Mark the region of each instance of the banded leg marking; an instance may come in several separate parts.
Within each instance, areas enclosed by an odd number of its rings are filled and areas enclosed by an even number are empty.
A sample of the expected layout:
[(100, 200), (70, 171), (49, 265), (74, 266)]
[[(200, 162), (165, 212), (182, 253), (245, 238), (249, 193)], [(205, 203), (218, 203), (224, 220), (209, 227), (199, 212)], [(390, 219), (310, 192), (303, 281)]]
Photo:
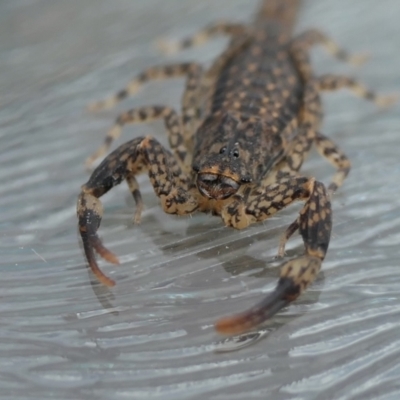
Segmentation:
[(364, 54), (356, 54), (352, 55), (342, 48), (334, 41), (325, 34), (319, 30), (315, 29), (311, 29), (304, 32), (294, 39), (293, 46), (308, 52), (313, 46), (318, 45), (322, 45), (327, 52), (334, 57), (344, 62), (357, 66), (361, 65), (369, 59), (368, 55)]
[(113, 141), (117, 139), (121, 135), (122, 127), (127, 124), (130, 124), (147, 122), (158, 119), (164, 119), (166, 130), (167, 128), (169, 142), (172, 150), (177, 154), (179, 160), (183, 162), (186, 152), (183, 136), (181, 130), (180, 120), (175, 110), (167, 106), (149, 106), (130, 110), (119, 115), (116, 120), (115, 125), (110, 129), (105, 138), (103, 143), (86, 161), (86, 165), (89, 169), (94, 161), (106, 154), (110, 147)]
[(181, 63), (177, 64), (165, 65), (151, 67), (138, 74), (134, 79), (130, 81), (126, 87), (110, 97), (100, 101), (92, 103), (88, 107), (88, 111), (95, 112), (111, 108), (121, 101), (134, 94), (140, 89), (142, 85), (152, 80), (161, 80), (180, 77), (188, 75), (192, 69), (197, 67), (197, 63)]
[(328, 188), (329, 194), (332, 195), (343, 183), (345, 179), (349, 173), (351, 168), (351, 163), (347, 156), (343, 153), (333, 141), (320, 133), (317, 133), (315, 140), (317, 151), (333, 165), (337, 170)]
[(375, 92), (368, 89), (362, 84), (356, 80), (345, 76), (329, 74), (327, 74), (320, 77), (316, 79), (319, 89), (322, 91), (333, 91), (341, 89), (346, 88), (350, 90), (357, 96), (373, 102), (380, 107), (387, 107), (395, 103), (398, 97), (395, 95), (380, 95)]
[(139, 185), (134, 175), (128, 175), (126, 179), (129, 189), (133, 197), (136, 207), (136, 208), (133, 219), (133, 223), (138, 225), (141, 221), (141, 216), (144, 206), (143, 200), (139, 189)]

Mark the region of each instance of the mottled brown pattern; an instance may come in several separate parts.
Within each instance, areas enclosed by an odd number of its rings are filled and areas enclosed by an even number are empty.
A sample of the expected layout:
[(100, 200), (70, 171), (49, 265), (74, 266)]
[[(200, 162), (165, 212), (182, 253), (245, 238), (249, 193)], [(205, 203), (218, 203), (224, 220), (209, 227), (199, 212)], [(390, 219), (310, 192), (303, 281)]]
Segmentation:
[[(77, 207), (80, 233), (89, 265), (100, 281), (109, 286), (116, 283), (105, 276), (97, 266), (94, 250), (111, 263), (118, 263), (118, 258), (103, 246), (97, 235), (103, 212), (99, 197), (123, 181), (127, 181), (137, 207), (133, 221), (139, 222), (143, 203), (135, 176), (146, 171), (165, 212), (180, 215), (190, 214), (196, 211), (209, 212), (219, 216), (227, 226), (242, 229), (253, 223), (263, 221), (299, 199), (304, 204), (297, 219), (287, 228), (280, 241), (278, 255), (284, 256), (285, 243), (298, 230), (305, 245), (305, 255), (283, 263), (279, 281), (275, 290), (257, 305), (243, 313), (217, 321), (216, 329), (223, 334), (239, 333), (257, 326), (299, 296), (316, 278), (328, 248), (332, 223), (330, 196), (343, 182), (350, 169), (350, 162), (332, 141), (319, 132), (322, 114), (320, 98), (320, 91), (348, 88), (358, 95), (381, 105), (390, 104), (394, 98), (378, 96), (351, 78), (332, 75), (315, 77), (310, 64), (308, 51), (313, 45), (321, 44), (332, 54), (341, 60), (358, 63), (365, 57), (351, 57), (320, 31), (310, 30), (293, 39), (292, 28), (300, 2), (296, 0), (264, 0), (252, 26), (220, 22), (209, 26), (192, 37), (173, 44), (160, 43), (164, 49), (175, 51), (200, 44), (221, 33), (231, 37), (230, 45), (208, 70), (204, 71), (200, 64), (192, 63), (152, 67), (138, 75), (128, 86), (107, 100), (94, 104), (89, 108), (97, 110), (111, 106), (136, 91), (142, 83), (152, 79), (186, 76), (186, 88), (183, 96), (181, 117), (175, 110), (163, 105), (134, 109), (121, 114), (107, 136), (103, 145), (88, 161), (88, 165), (106, 152), (124, 124), (147, 121), (157, 118), (164, 119), (168, 134), (171, 151), (166, 149), (155, 139), (149, 136), (134, 139), (117, 148), (95, 169), (89, 180), (82, 188)], [(299, 170), (313, 143), (321, 154), (329, 160), (337, 170), (328, 191), (322, 183), (300, 174)]]

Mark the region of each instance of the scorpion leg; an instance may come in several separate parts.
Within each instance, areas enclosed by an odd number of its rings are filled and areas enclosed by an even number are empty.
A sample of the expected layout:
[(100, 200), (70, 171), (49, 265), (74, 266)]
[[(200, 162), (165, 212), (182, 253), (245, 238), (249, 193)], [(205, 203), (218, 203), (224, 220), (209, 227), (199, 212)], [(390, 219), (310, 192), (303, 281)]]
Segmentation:
[(237, 334), (254, 328), (272, 316), (299, 296), (315, 279), (318, 274), (329, 245), (331, 226), (331, 209), (329, 197), (323, 184), (312, 178), (296, 177), (289, 176), (267, 187), (263, 194), (255, 196), (250, 195), (247, 200), (239, 199), (222, 211), (222, 217), (227, 225), (241, 229), (254, 222), (264, 220), (290, 204), (296, 200), (303, 200), (305, 203), (298, 218), (298, 224), (292, 224), (287, 231), (291, 234), (294, 229), (298, 228), (305, 246), (305, 255), (291, 260), (283, 264), (281, 268), (280, 278), (274, 291), (259, 303), (243, 313), (221, 319), (215, 325), (218, 332), (225, 334)]
[(134, 214), (133, 221), (135, 224), (139, 224), (141, 219), (141, 214), (143, 210), (144, 206), (143, 200), (139, 189), (139, 185), (134, 175), (128, 175), (126, 178), (127, 183), (130, 191), (133, 197), (136, 207), (135, 213)]
[(201, 45), (219, 35), (236, 36), (248, 32), (249, 30), (248, 26), (241, 24), (222, 21), (213, 23), (191, 36), (178, 41), (174, 41), (172, 42), (162, 39), (157, 42), (157, 47), (164, 53), (169, 54), (173, 54), (182, 50)]
[(90, 167), (94, 161), (106, 153), (114, 140), (119, 137), (123, 126), (129, 123), (138, 123), (151, 121), (157, 119), (164, 119), (168, 134), (169, 144), (180, 162), (183, 163), (186, 155), (186, 149), (181, 131), (180, 119), (175, 110), (167, 106), (150, 106), (130, 110), (119, 115), (116, 119), (115, 125), (110, 129), (105, 138), (103, 145), (99, 147), (97, 151), (90, 156), (86, 161), (86, 165)]
[[(314, 138), (314, 130), (309, 128), (310, 129), (299, 129), (299, 135), (294, 139), (289, 152), (286, 156), (285, 163), (287, 168), (291, 171), (299, 171), (303, 163), (311, 148)], [(285, 166), (280, 170), (285, 171)]]
[(280, 258), (283, 258), (285, 254), (285, 248), (286, 244), (289, 239), (299, 228), (299, 219), (296, 219), (286, 230), (282, 236), (281, 235), (278, 251), (278, 255), (276, 255)]
[(324, 46), (325, 50), (333, 56), (342, 61), (344, 61), (354, 65), (360, 65), (367, 59), (367, 55), (351, 55), (341, 48), (332, 40), (319, 30), (311, 29), (294, 38), (291, 44), (290, 52), (295, 63), (303, 79), (307, 81), (313, 76), (312, 67), (310, 60), (309, 53), (311, 47), (320, 44)]
[(317, 151), (324, 157), (335, 167), (337, 171), (334, 175), (331, 183), (328, 188), (329, 194), (332, 195), (343, 183), (343, 182), (349, 173), (351, 167), (351, 163), (347, 156), (343, 153), (333, 141), (320, 133), (317, 133), (315, 140)]
[(364, 54), (357, 54), (353, 55), (349, 54), (346, 50), (342, 49), (338, 44), (321, 31), (316, 29), (310, 29), (297, 36), (293, 41), (292, 46), (300, 51), (304, 51), (308, 52), (313, 46), (318, 45), (322, 45), (327, 52), (337, 59), (348, 63), (353, 65), (358, 66), (362, 64), (368, 59), (368, 55)]
[(397, 101), (397, 95), (380, 95), (375, 92), (370, 90), (358, 81), (348, 77), (339, 75), (329, 74), (318, 77), (316, 81), (320, 91), (334, 91), (339, 89), (346, 88), (350, 90), (356, 95), (370, 101), (374, 102), (377, 106), (381, 107), (385, 107), (389, 106), (393, 104)]
[(115, 282), (103, 274), (96, 262), (94, 251), (111, 263), (118, 264), (118, 257), (103, 245), (97, 233), (103, 214), (103, 208), (99, 198), (124, 180), (128, 181), (132, 189), (132, 176), (143, 171), (147, 170), (152, 185), (157, 196), (160, 197), (163, 209), (167, 213), (183, 215), (193, 213), (197, 208), (197, 200), (191, 193), (190, 179), (182, 171), (178, 162), (169, 151), (164, 148), (158, 141), (148, 136), (134, 139), (122, 145), (109, 155), (103, 161), (93, 172), (88, 182), (82, 186), (77, 205), (77, 211), (79, 223), (79, 228), (87, 260), (92, 271), (102, 283), (108, 286), (113, 286)]
[(154, 66), (143, 71), (130, 81), (127, 86), (108, 98), (93, 103), (88, 106), (89, 111), (95, 112), (114, 107), (119, 102), (136, 93), (140, 89), (143, 84), (153, 80), (163, 80), (173, 78), (177, 78), (188, 75), (192, 70), (198, 67), (197, 63), (186, 62), (177, 64)]
[(115, 125), (111, 128), (107, 134), (103, 144), (86, 161), (87, 168), (90, 168), (94, 161), (105, 154), (111, 146), (112, 142), (120, 136), (122, 126), (127, 123), (131, 123), (144, 122), (159, 118), (164, 118), (169, 135), (169, 142), (172, 149), (185, 168), (190, 164), (190, 158), (187, 151), (188, 146), (194, 131), (197, 126), (195, 122), (199, 119), (201, 110), (198, 98), (198, 92), (200, 87), (203, 74), (203, 70), (201, 66), (195, 63), (188, 63), (167, 67), (155, 67), (151, 68), (147, 71), (152, 80), (163, 76), (174, 77), (183, 74), (187, 76), (186, 85), (182, 103), (182, 121), (183, 129), (181, 130), (181, 120), (171, 108), (163, 106), (144, 107), (131, 110), (120, 115), (116, 120)]
[[(328, 74), (315, 79), (314, 83), (310, 83), (309, 87), (313, 87), (320, 91), (331, 91), (346, 88), (350, 89), (355, 95), (362, 97), (367, 100), (373, 101), (377, 106), (388, 106), (396, 100), (395, 96), (381, 96), (366, 88), (354, 79), (343, 76)], [(329, 187), (329, 193), (332, 194), (342, 185), (344, 180), (349, 173), (351, 166), (350, 160), (348, 158), (332, 140), (320, 133), (316, 133), (315, 138), (315, 142), (318, 152), (330, 162), (337, 170)]]

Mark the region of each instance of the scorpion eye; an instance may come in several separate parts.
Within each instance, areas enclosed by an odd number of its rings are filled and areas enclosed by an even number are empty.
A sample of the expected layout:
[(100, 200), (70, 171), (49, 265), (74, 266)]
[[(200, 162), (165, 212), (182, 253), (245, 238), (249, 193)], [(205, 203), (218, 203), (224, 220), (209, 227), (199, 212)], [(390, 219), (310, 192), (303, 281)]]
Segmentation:
[(221, 148), (219, 152), (220, 154), (224, 154), (226, 152), (227, 148), (226, 146), (225, 146)]
[(198, 171), (199, 173), (200, 167), (200, 166), (196, 164), (192, 166), (193, 171), (197, 173)]
[(234, 158), (239, 158), (239, 150), (235, 149), (232, 154)]

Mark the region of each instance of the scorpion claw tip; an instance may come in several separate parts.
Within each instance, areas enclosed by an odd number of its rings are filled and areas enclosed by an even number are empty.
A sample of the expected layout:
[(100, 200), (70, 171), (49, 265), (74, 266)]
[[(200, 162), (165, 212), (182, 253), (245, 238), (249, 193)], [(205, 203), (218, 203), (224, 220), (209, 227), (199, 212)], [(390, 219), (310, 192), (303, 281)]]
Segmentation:
[(225, 335), (233, 335), (242, 333), (254, 327), (254, 326), (250, 319), (245, 315), (237, 315), (229, 317), (225, 317), (218, 320), (215, 324), (215, 328), (218, 333)]
[(108, 253), (104, 254), (102, 254), (102, 257), (109, 262), (113, 264), (118, 265), (120, 264), (119, 258), (113, 253), (109, 251)]

